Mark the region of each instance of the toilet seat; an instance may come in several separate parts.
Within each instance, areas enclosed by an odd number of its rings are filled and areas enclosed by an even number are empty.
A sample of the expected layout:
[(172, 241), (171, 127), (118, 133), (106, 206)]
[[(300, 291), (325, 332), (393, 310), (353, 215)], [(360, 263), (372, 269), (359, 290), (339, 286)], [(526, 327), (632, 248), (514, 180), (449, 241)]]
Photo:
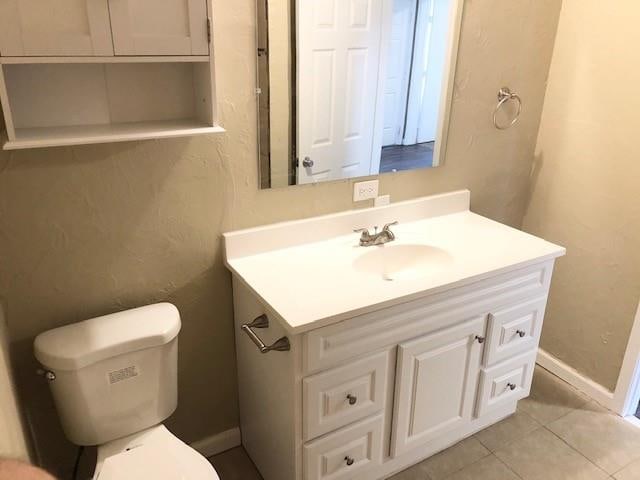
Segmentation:
[(162, 424), (140, 433), (114, 441), (99, 447), (98, 452), (98, 462), (94, 476), (94, 480), (139, 480), (143, 478), (151, 478), (155, 480), (219, 480), (219, 476), (206, 458), (174, 436)]

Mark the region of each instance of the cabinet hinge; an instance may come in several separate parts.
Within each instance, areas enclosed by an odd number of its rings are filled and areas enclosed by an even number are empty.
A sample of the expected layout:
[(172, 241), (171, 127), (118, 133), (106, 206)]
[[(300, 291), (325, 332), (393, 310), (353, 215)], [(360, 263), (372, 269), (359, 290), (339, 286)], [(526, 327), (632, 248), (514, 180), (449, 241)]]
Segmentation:
[(207, 20), (207, 40), (210, 45), (211, 42), (212, 26), (210, 17), (208, 17)]

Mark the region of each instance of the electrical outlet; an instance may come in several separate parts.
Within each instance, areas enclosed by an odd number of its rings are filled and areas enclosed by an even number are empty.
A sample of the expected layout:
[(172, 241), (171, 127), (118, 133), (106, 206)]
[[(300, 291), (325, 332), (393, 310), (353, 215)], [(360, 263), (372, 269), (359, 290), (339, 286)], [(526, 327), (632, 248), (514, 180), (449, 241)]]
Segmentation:
[(359, 182), (354, 184), (354, 192), (353, 201), (356, 202), (375, 198), (378, 196), (379, 180), (370, 180), (372, 181)]

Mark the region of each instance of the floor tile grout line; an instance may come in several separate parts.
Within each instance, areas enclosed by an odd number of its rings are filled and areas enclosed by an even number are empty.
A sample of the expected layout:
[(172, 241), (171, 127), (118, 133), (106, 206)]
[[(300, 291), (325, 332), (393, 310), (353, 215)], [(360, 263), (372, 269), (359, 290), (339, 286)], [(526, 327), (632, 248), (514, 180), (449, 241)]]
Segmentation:
[(575, 452), (597, 468), (598, 469), (610, 477), (613, 475), (606, 471), (579, 451), (571, 445), (565, 440), (554, 432), (545, 426), (544, 428), (570, 448), (571, 450)]
[(511, 442), (508, 442), (500, 447), (493, 452), (492, 452), (494, 455), (502, 451), (511, 443), (515, 442), (522, 441), (532, 435), (541, 430), (545, 428), (543, 424), (539, 424), (536, 428), (516, 439)]
[(524, 480), (522, 476), (521, 476), (512, 468), (505, 462), (497, 456), (498, 455), (493, 454), (501, 464), (502, 464), (510, 471), (519, 479)]
[[(530, 419), (535, 423), (535, 428), (523, 434), (516, 439), (512, 439), (511, 441), (515, 441), (523, 439), (545, 426), (530, 415), (523, 411), (517, 409), (515, 413), (499, 422), (488, 427), (485, 430), (487, 430), (500, 424), (501, 422), (513, 417), (517, 414), (524, 415)], [(480, 430), (481, 431), (475, 433), (473, 436), (475, 438), (487, 449), (493, 454), (499, 451), (505, 447), (505, 445), (501, 445), (500, 447), (493, 450), (487, 445), (483, 442), (479, 436), (484, 430)]]
[[(467, 468), (485, 459), (493, 454), (488, 448), (484, 447), (480, 441), (476, 439), (487, 451), (488, 453), (474, 461), (456, 470), (451, 472), (441, 479), (442, 480), (446, 480), (450, 478), (454, 475)], [(428, 475), (430, 479), (432, 479), (431, 475), (427, 472), (427, 476)], [(466, 437), (469, 438), (474, 438), (474, 436), (470, 436), (472, 437)]]
[(609, 415), (615, 417), (615, 414), (600, 405), (599, 403), (592, 399), (581, 406), (573, 409), (568, 413), (544, 426), (548, 430), (575, 451), (576, 451), (590, 462), (610, 476), (611, 478), (615, 478), (614, 476), (626, 468), (633, 463), (640, 460), (640, 457), (632, 459), (630, 462), (618, 469), (614, 472), (610, 474), (605, 470), (598, 465), (580, 452), (574, 447), (557, 434), (549, 427), (553, 424), (559, 421), (569, 415), (581, 409), (587, 405), (593, 403), (600, 407), (606, 409), (601, 413), (604, 415)]

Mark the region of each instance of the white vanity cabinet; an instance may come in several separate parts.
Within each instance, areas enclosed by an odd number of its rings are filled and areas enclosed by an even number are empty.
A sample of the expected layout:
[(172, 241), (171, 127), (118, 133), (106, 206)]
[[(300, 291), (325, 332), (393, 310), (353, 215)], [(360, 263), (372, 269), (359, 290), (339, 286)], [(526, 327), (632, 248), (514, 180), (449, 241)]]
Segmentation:
[(212, 41), (212, 0), (43, 0), (2, 0), (0, 4), (0, 99), (6, 127), (6, 141), (3, 148), (8, 150), (164, 138), (224, 132), (217, 120), (215, 74)]
[[(224, 234), (226, 263), (232, 274), (242, 443), (266, 480), (376, 480), (386, 478), (515, 413), (518, 401), (529, 394), (554, 263), (565, 252), (564, 248), (470, 212), (470, 192), (460, 191), (377, 207)], [(355, 226), (383, 224), (397, 220), (394, 240), (380, 247), (362, 247), (350, 231)], [(409, 247), (415, 252), (438, 252), (427, 260), (400, 254)], [(370, 262), (367, 270), (357, 269), (365, 258)], [(403, 267), (402, 275), (387, 274)]]
[[(234, 278), (234, 295), (242, 438), (244, 445), (266, 480), (328, 480), (385, 478), (514, 413), (518, 401), (529, 393), (553, 265), (552, 260), (487, 278), (463, 287), (455, 288), (375, 311), (297, 335), (288, 335), (276, 313), (272, 311), (239, 279)], [(242, 327), (263, 313), (270, 319), (270, 327), (254, 331), (268, 344), (287, 334), (291, 345), (291, 351), (262, 354), (243, 332)]]

